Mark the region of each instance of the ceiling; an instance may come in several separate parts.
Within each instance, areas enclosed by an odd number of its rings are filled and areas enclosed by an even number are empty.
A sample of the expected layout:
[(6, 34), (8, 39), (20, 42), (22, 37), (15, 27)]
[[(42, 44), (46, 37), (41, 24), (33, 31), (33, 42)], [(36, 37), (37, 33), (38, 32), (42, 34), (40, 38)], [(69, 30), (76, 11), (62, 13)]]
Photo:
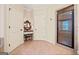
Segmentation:
[[(58, 9), (59, 9), (64, 6), (71, 5), (69, 4), (24, 4), (25, 9), (28, 8), (26, 9), (32, 10), (34, 8), (38, 8), (42, 7), (45, 8), (46, 6), (46, 8), (51, 6), (52, 7), (55, 9), (57, 8)], [(56, 6), (56, 8), (54, 7)]]

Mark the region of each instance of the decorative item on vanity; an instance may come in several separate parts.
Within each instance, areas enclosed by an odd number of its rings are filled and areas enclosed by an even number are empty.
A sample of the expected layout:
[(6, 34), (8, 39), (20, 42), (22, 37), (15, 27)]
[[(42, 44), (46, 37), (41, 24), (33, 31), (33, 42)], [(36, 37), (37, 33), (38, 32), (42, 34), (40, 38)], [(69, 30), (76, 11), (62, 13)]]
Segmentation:
[(31, 30), (31, 24), (27, 19), (24, 23), (24, 32), (26, 32), (30, 30)]

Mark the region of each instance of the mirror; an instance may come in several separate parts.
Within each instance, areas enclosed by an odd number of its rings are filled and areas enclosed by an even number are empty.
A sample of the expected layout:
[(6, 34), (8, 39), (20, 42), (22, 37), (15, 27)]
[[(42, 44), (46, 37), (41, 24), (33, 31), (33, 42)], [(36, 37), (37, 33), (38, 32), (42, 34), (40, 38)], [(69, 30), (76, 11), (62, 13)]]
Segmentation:
[(27, 19), (24, 23), (24, 32), (29, 31), (31, 28), (31, 24)]

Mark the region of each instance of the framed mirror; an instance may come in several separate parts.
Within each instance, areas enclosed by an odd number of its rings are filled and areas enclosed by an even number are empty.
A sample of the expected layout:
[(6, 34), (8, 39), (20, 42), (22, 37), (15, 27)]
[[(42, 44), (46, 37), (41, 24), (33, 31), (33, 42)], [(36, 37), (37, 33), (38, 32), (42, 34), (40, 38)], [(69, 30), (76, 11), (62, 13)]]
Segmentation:
[(24, 23), (24, 30), (25, 32), (31, 30), (31, 24), (27, 19)]

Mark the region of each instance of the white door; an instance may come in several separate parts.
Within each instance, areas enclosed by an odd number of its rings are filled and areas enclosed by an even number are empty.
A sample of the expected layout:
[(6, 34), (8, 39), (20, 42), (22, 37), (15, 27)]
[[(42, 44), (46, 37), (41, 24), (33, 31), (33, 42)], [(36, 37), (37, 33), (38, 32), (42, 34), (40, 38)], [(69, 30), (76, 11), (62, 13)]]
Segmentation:
[(7, 46), (8, 52), (10, 52), (18, 46), (23, 43), (23, 11), (19, 5), (8, 5), (7, 8), (8, 9), (7, 12), (8, 13), (7, 16), (8, 14), (7, 23), (8, 26), (6, 27), (8, 27), (7, 32), (7, 40), (8, 48)]
[(47, 11), (47, 10), (43, 8), (37, 8), (39, 9), (35, 9), (34, 12), (34, 39), (37, 40), (41, 40), (39, 39), (43, 40), (46, 40), (46, 21), (47, 13), (46, 15)]

